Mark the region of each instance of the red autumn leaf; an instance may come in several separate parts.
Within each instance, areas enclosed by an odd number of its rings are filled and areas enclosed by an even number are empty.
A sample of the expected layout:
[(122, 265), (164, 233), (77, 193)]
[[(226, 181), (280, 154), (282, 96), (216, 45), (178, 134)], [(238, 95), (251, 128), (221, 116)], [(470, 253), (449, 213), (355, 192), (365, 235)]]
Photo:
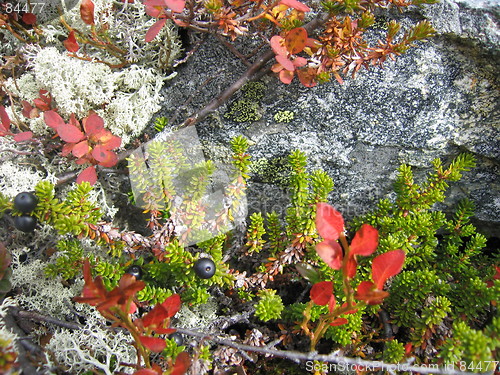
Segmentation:
[(31, 131), (27, 131), (25, 132), (19, 133), (14, 135), (13, 138), (16, 142), (20, 142), (28, 140), (32, 138), (33, 137), (33, 133)]
[(84, 139), (85, 137), (81, 130), (79, 129), (75, 126), (70, 124), (64, 124), (66, 123), (62, 124), (57, 125), (57, 132), (60, 138), (64, 141), (70, 143), (76, 143)]
[(280, 36), (276, 35), (271, 38), (270, 43), (272, 49), (276, 55), (287, 56), (288, 52), (285, 46), (284, 45), (284, 40), (285, 39)]
[(299, 79), (302, 84), (306, 87), (312, 87), (316, 86), (317, 82), (316, 81), (317, 69), (310, 67), (303, 69), (299, 69), (296, 71)]
[(142, 345), (153, 352), (159, 353), (160, 352), (166, 347), (166, 343), (165, 340), (160, 338), (147, 336), (140, 336), (140, 341)]
[(50, 110), (50, 105), (44, 101), (44, 100), (40, 98), (36, 98), (35, 100), (34, 98), (34, 103), (37, 108), (43, 111), (47, 111)]
[(68, 36), (68, 37), (63, 43), (67, 51), (76, 53), (79, 49), (79, 46), (77, 41), (75, 35), (74, 31), (71, 31)]
[[(359, 309), (354, 309), (352, 310), (347, 311), (343, 314), (353, 314), (357, 312), (358, 310)], [(343, 304), (342, 305), (343, 308), (347, 306), (347, 302), (346, 302)]]
[(184, 9), (185, 5), (185, 1), (183, 0), (165, 0), (166, 5), (175, 13), (182, 13)]
[(44, 120), (47, 125), (55, 130), (57, 130), (58, 126), (65, 124), (64, 120), (62, 118), (56, 111), (52, 110), (44, 112)]
[(133, 373), (135, 374), (132, 375), (162, 375), (163, 373), (163, 371), (159, 365), (155, 363), (155, 364), (152, 365), (152, 368), (149, 368), (141, 369)]
[(305, 58), (301, 57), (296, 57), (293, 61), (294, 66), (297, 67), (301, 67), (306, 65), (307, 64), (307, 60)]
[(164, 320), (168, 318), (168, 313), (166, 309), (160, 304), (158, 304), (142, 318), (142, 320), (144, 327), (149, 327), (154, 330), (156, 329), (154, 328), (161, 326), (161, 325), (164, 321)]
[(121, 138), (117, 136), (112, 135), (109, 138), (104, 140), (104, 142), (101, 138), (102, 143), (101, 146), (106, 149), (109, 150), (111, 150), (117, 148), (121, 145)]
[(117, 164), (118, 160), (117, 156), (114, 152), (107, 150), (103, 147), (99, 145), (95, 147), (94, 148), (91, 154), (93, 158), (97, 160), (99, 165), (103, 166), (104, 167), (111, 167)]
[(10, 132), (10, 128), (11, 122), (9, 117), (4, 106), (0, 104), (0, 136), (3, 136)]
[(188, 353), (186, 352), (182, 352), (177, 355), (175, 363), (170, 374), (171, 375), (184, 375), (187, 371), (189, 368), (191, 364), (191, 360)]
[(82, 0), (80, 7), (80, 14), (81, 18), (86, 24), (90, 25), (94, 25), (94, 3), (90, 0)]
[(296, 54), (302, 51), (306, 45), (307, 35), (307, 31), (303, 27), (299, 27), (291, 30), (286, 34), (285, 39), (285, 46), (288, 51), (292, 54)]
[(329, 204), (321, 202), (317, 204), (316, 221), (316, 227), (318, 232), (323, 239), (328, 240), (337, 240), (342, 232), (344, 231), (344, 221), (342, 215)]
[(279, 77), (281, 82), (285, 84), (290, 84), (292, 81), (294, 76), (294, 72), (289, 71), (285, 69), (284, 69), (279, 72)]
[(39, 116), (39, 113), (37, 109), (32, 107), (30, 103), (24, 100), (21, 102), (23, 108), (22, 111), (23, 116), (30, 119), (35, 118)]
[(333, 326), (338, 326), (343, 325), (348, 323), (348, 320), (345, 318), (337, 318), (328, 325)]
[(97, 305), (98, 311), (109, 311), (113, 307), (119, 307), (124, 312), (130, 314), (136, 311), (136, 307), (132, 300), (132, 299), (136, 293), (145, 287), (145, 283), (142, 281), (137, 281), (133, 275), (125, 273), (120, 279), (118, 286), (109, 292), (106, 293), (106, 297)]
[(85, 259), (83, 266), (83, 274), (85, 282), (85, 286), (82, 292), (83, 297), (75, 297), (74, 300), (78, 302), (87, 303), (95, 306), (99, 301), (87, 302), (87, 300), (92, 299), (100, 299), (105, 298), (106, 294), (106, 290), (102, 282), (101, 277), (96, 277), (96, 280), (92, 279), (90, 267), (90, 263), (88, 259)]
[(149, 42), (153, 40), (157, 35), (166, 23), (167, 19), (166, 18), (162, 18), (157, 21), (150, 27), (145, 36), (145, 42)]
[(166, 299), (161, 305), (166, 309), (167, 313), (167, 317), (173, 317), (179, 310), (181, 306), (181, 300), (180, 295), (176, 294), (174, 294)]
[(76, 118), (75, 114), (73, 112), (70, 116), (70, 118), (68, 124), (78, 127), (80, 127), (80, 124)]
[(375, 284), (378, 289), (382, 290), (385, 282), (387, 279), (399, 273), (403, 266), (405, 259), (405, 254), (403, 250), (393, 250), (380, 255), (374, 258), (372, 265), (372, 277)]
[(162, 14), (164, 10), (163, 8), (166, 7), (166, 2), (163, 0), (147, 0), (144, 2), (145, 8), (145, 13), (155, 18), (159, 18), (161, 14)]
[(32, 25), (36, 23), (36, 15), (32, 13), (25, 13), (24, 15), (23, 13), (22, 20), (23, 22), (28, 25)]
[(378, 245), (378, 230), (368, 224), (363, 224), (359, 230), (356, 233), (351, 243), (350, 248), (350, 255), (356, 255), (369, 256), (375, 251)]
[(317, 40), (313, 38), (307, 38), (306, 41), (306, 46), (316, 50), (321, 46), (321, 43)]
[(73, 149), (76, 144), (74, 143), (65, 143), (61, 151), (61, 155), (63, 156), (67, 156), (71, 153)]
[(486, 282), (487, 286), (488, 287), (492, 287), (494, 284), (494, 280), (500, 279), (500, 268), (499, 266), (495, 266), (496, 273), (495, 274), (492, 278), (493, 279)]
[(271, 68), (271, 71), (275, 72), (273, 73), (278, 73), (284, 69), (282, 65), (278, 63), (274, 64)]
[(89, 182), (91, 184), (89, 185), (94, 185), (97, 180), (97, 174), (94, 166), (90, 166), (83, 170), (79, 175), (76, 180), (76, 183), (79, 184), (85, 181)]
[(281, 0), (280, 3), (280, 4), (284, 4), (299, 11), (304, 12), (309, 12), (311, 9), (306, 5), (296, 0)]
[(325, 263), (331, 268), (337, 270), (341, 268), (342, 264), (343, 254), (342, 249), (339, 244), (335, 241), (326, 240), (316, 244), (316, 252)]
[(333, 283), (330, 281), (323, 281), (317, 283), (313, 285), (310, 291), (310, 297), (313, 302), (318, 305), (323, 306), (328, 304), (333, 297), (334, 299), (333, 290)]
[(355, 276), (357, 267), (357, 261), (355, 255), (353, 255), (349, 254), (349, 258), (347, 262), (346, 271), (347, 269), (346, 276), (351, 279)]
[(89, 146), (87, 141), (85, 140), (83, 141), (78, 143), (74, 145), (71, 151), (75, 157), (79, 158), (87, 154), (90, 150), (90, 146)]
[(86, 135), (89, 136), (103, 129), (104, 129), (104, 121), (100, 116), (95, 113), (91, 113), (90, 115), (82, 119), (82, 123), (83, 127), (85, 130)]
[(285, 56), (280, 55), (276, 55), (275, 57), (278, 63), (282, 65), (284, 69), (288, 70), (288, 71), (292, 72), (295, 70), (295, 66), (291, 60), (290, 60)]
[(404, 346), (405, 350), (405, 354), (409, 356), (411, 353), (413, 348), (413, 344), (410, 342), (408, 343)]
[(356, 299), (364, 301), (370, 305), (374, 305), (382, 303), (385, 298), (390, 294), (382, 290), (378, 290), (373, 282), (367, 281), (362, 281), (358, 286), (357, 292), (355, 296)]
[[(86, 155), (76, 160), (75, 161), (76, 164), (81, 165), (88, 163), (95, 164), (95, 159), (86, 157), (89, 155)], [(73, 146), (75, 145), (73, 144), (69, 144)], [(70, 153), (72, 149), (71, 147), (70, 151)], [(63, 156), (65, 156), (64, 153)], [(64, 150), (64, 147), (63, 148)]]

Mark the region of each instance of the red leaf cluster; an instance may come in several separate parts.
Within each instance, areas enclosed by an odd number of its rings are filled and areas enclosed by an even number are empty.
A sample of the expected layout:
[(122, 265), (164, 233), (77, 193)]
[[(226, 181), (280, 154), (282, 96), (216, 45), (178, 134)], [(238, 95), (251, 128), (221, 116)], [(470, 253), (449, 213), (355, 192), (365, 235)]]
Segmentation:
[[(288, 84), (292, 83), (295, 72), (303, 85), (307, 87), (314, 87), (316, 84), (315, 79), (316, 73), (316, 69), (309, 67), (305, 67), (308, 63), (306, 59), (295, 55), (301, 52), (307, 47), (311, 47), (315, 45), (316, 41), (308, 37), (306, 29), (302, 27), (297, 27), (287, 32), (284, 37), (277, 35), (273, 36), (270, 41), (271, 47), (276, 56), (275, 56), (277, 63), (272, 67), (272, 71), (279, 74), (279, 78), (283, 83)], [(295, 0), (288, 0), (280, 2), (290, 7), (292, 3), (297, 3), (310, 10), (307, 6)]]
[(28, 140), (33, 137), (33, 132), (29, 131), (13, 134), (11, 130), (11, 121), (5, 108), (3, 105), (0, 105), (0, 136), (13, 136), (13, 138), (16, 142), (20, 142)]
[(494, 280), (496, 280), (500, 279), (500, 266), (495, 266), (495, 270), (496, 272), (494, 276), (493, 275), (492, 280), (487, 281), (486, 283), (488, 287), (492, 287), (494, 284)]
[(137, 281), (133, 275), (127, 274), (123, 275), (119, 282), (119, 286), (108, 292), (104, 286), (101, 276), (92, 279), (89, 260), (84, 261), (83, 272), (85, 284), (81, 297), (75, 297), (74, 300), (81, 303), (86, 303), (92, 306), (96, 306), (97, 310), (106, 318), (113, 318), (114, 314), (112, 309), (117, 306), (123, 313), (127, 314), (135, 312), (136, 306), (132, 300), (136, 293), (145, 287), (144, 281)]
[[(351, 279), (355, 276), (357, 267), (356, 255), (368, 256), (374, 253), (378, 245), (378, 230), (368, 224), (363, 224), (356, 233), (346, 251), (347, 260), (344, 259), (344, 252), (337, 240), (344, 237), (344, 221), (342, 215), (333, 207), (326, 203), (318, 203), (316, 214), (316, 229), (324, 240), (316, 245), (316, 250), (321, 259), (332, 269), (342, 270), (344, 277)], [(380, 304), (389, 294), (383, 290), (386, 280), (400, 272), (405, 260), (405, 253), (401, 250), (393, 250), (377, 256), (372, 263), (372, 281), (364, 281), (359, 284), (355, 298), (365, 301), (369, 304)], [(315, 303), (321, 305), (332, 304), (334, 307), (333, 287), (327, 282), (321, 282), (314, 285), (311, 291), (311, 300)]]
[(104, 122), (102, 118), (93, 112), (83, 119), (82, 126), (72, 113), (67, 124), (55, 110), (44, 112), (44, 119), (46, 124), (55, 130), (61, 139), (66, 142), (62, 150), (62, 155), (65, 156), (71, 154), (77, 158), (76, 163), (81, 164), (90, 163), (92, 166), (85, 169), (77, 179), (77, 183), (87, 181), (92, 184), (96, 182), (97, 176), (93, 165), (99, 165), (105, 167), (113, 167), (118, 161), (118, 157), (112, 150), (118, 148), (121, 144), (121, 138), (113, 135), (110, 131), (104, 128)]
[(335, 297), (333, 293), (333, 283), (330, 281), (324, 281), (316, 283), (312, 286), (310, 293), (310, 297), (312, 301), (316, 304), (321, 306), (328, 305), (329, 311), (332, 312), (335, 307), (336, 303)]
[(28, 102), (23, 100), (21, 103), (23, 107), (22, 114), (26, 117), (30, 119), (34, 118), (38, 118), (40, 114), (40, 111), (47, 111), (51, 109), (52, 99), (50, 93), (46, 90), (41, 89), (39, 92), (39, 97), (34, 100), (34, 107)]
[[(175, 294), (167, 298), (163, 303), (155, 305), (153, 309), (144, 316), (131, 322), (129, 315), (135, 313), (137, 308), (133, 300), (136, 293), (145, 287), (145, 282), (136, 280), (135, 276), (127, 273), (122, 276), (117, 287), (107, 292), (100, 275), (93, 279), (91, 273), (89, 259), (84, 261), (83, 270), (85, 284), (81, 297), (75, 297), (74, 301), (95, 306), (104, 317), (114, 322), (115, 325), (121, 326), (132, 332), (136, 342), (136, 347), (141, 346), (150, 351), (158, 353), (162, 352), (166, 346), (165, 339), (151, 335), (153, 331), (157, 334), (169, 334), (175, 332), (175, 329), (168, 328), (171, 319), (179, 310), (181, 306), (181, 300), (179, 295)], [(175, 362), (171, 367), (169, 374), (183, 375), (191, 364), (190, 356), (185, 352), (181, 352), (177, 357)], [(162, 369), (155, 363), (152, 367), (141, 369), (133, 373), (136, 375), (163, 374)], [(143, 355), (150, 355), (147, 351)]]
[[(341, 214), (331, 206), (325, 203), (317, 203), (316, 226), (319, 234), (324, 240), (316, 245), (316, 250), (321, 259), (332, 268), (337, 270), (341, 269), (343, 261), (343, 252), (341, 247), (337, 241), (344, 230), (344, 221)], [(367, 224), (363, 224), (359, 231), (355, 235), (352, 241), (349, 249), (346, 269), (344, 271), (347, 277), (351, 278), (355, 276), (357, 264), (356, 255), (368, 256), (372, 254), (376, 249), (378, 245), (378, 230)]]
[(148, 42), (152, 41), (158, 34), (165, 24), (168, 18), (174, 18), (171, 13), (182, 13), (184, 9), (185, 5), (185, 0), (145, 0), (144, 2), (146, 13), (151, 16), (155, 18), (159, 18), (159, 20), (154, 23), (147, 32), (145, 36), (145, 41)]
[(377, 256), (374, 259), (372, 263), (372, 276), (373, 282), (369, 281), (364, 281), (359, 284), (355, 298), (366, 302), (371, 305), (380, 304), (389, 294), (383, 290), (384, 284), (389, 278), (398, 274), (402, 269), (405, 259), (405, 254), (403, 250), (393, 250)]
[[(182, 375), (186, 373), (191, 364), (191, 360), (187, 352), (182, 352), (177, 355), (176, 360), (168, 374), (173, 375)], [(155, 363), (152, 368), (142, 369), (137, 371), (132, 375), (161, 375), (165, 372)]]
[(74, 30), (72, 30), (69, 34), (67, 39), (65, 40), (64, 40), (63, 44), (67, 51), (72, 52), (74, 53), (78, 51), (80, 47), (76, 39)]

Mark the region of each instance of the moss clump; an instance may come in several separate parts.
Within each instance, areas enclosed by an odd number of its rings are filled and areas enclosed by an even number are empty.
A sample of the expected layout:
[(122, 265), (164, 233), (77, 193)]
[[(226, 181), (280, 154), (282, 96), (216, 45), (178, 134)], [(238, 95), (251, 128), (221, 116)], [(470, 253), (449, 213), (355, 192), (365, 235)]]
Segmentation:
[(264, 289), (259, 292), (258, 295), (261, 299), (255, 306), (256, 309), (255, 314), (260, 320), (264, 321), (268, 321), (272, 319), (279, 319), (284, 308), (284, 305), (280, 296), (276, 295), (276, 291), (271, 289)]
[(274, 120), (279, 123), (287, 123), (291, 122), (294, 118), (295, 117), (295, 113), (291, 111), (287, 110), (282, 110), (284, 111), (279, 110), (274, 116)]

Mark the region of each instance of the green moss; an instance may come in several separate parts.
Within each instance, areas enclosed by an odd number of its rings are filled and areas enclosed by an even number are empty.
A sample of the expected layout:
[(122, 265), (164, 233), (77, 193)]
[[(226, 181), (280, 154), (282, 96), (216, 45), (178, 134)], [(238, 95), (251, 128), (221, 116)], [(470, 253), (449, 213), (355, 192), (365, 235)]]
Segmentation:
[(280, 296), (276, 295), (276, 291), (271, 289), (264, 289), (259, 292), (257, 296), (261, 297), (260, 301), (255, 305), (255, 314), (260, 320), (264, 321), (268, 321), (272, 319), (279, 319), (284, 308), (282, 300)]
[(400, 362), (403, 358), (405, 353), (405, 349), (403, 343), (398, 342), (398, 340), (392, 340), (385, 343), (384, 351), (383, 356), (384, 361), (390, 363), (396, 363)]

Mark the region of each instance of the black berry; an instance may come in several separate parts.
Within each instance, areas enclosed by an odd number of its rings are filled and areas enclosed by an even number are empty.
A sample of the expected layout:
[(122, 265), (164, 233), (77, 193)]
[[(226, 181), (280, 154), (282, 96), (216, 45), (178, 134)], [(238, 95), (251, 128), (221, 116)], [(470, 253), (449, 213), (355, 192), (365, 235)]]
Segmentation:
[(140, 266), (136, 265), (132, 265), (126, 269), (125, 273), (131, 274), (131, 275), (135, 276), (136, 280), (141, 280), (142, 278), (143, 272)]
[(28, 233), (26, 232), (31, 232), (35, 229), (37, 221), (35, 217), (31, 216), (17, 216), (15, 217), (14, 218), (14, 225), (18, 230)]
[(184, 340), (182, 334), (181, 334), (177, 332), (171, 334), (167, 337), (170, 339), (173, 339), (178, 346), (180, 346), (184, 344)]
[(216, 269), (215, 263), (210, 259), (208, 258), (200, 258), (195, 262), (194, 267), (194, 271), (198, 277), (202, 278), (203, 279), (208, 279), (212, 277), (215, 273)]
[(14, 206), (15, 208), (23, 213), (28, 213), (34, 210), (38, 202), (38, 201), (37, 197), (33, 194), (28, 192), (24, 192), (17, 194), (15, 198), (14, 199)]

